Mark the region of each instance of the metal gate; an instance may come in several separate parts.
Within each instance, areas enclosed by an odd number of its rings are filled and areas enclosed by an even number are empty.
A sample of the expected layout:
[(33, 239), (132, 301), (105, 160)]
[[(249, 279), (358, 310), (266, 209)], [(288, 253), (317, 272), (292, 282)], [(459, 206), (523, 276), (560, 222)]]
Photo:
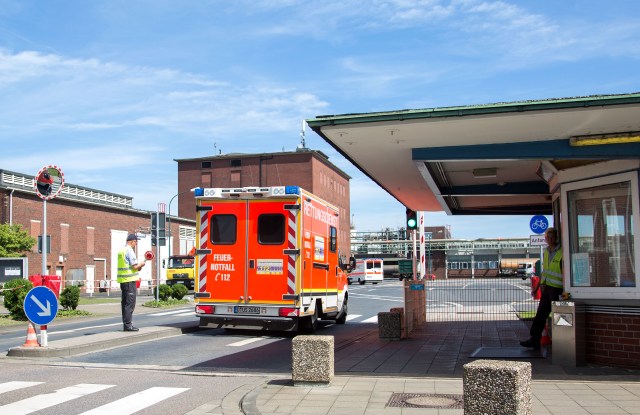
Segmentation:
[(426, 280), (426, 321), (481, 321), (514, 320), (532, 318), (537, 309), (538, 301), (533, 299), (531, 295), (531, 280), (528, 278), (524, 280), (518, 277), (494, 278), (457, 278)]

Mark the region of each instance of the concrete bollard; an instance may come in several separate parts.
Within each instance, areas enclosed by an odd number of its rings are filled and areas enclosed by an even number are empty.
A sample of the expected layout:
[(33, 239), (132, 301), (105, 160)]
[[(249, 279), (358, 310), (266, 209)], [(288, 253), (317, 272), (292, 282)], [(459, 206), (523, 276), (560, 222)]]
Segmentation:
[(395, 312), (378, 312), (378, 324), (379, 338), (387, 340), (400, 340), (402, 336), (402, 317), (401, 313)]
[(292, 342), (292, 379), (295, 385), (329, 384), (333, 380), (334, 374), (334, 336), (323, 336), (301, 335), (294, 338)]
[(463, 379), (464, 401), (464, 415), (486, 415), (490, 414), (503, 415), (532, 415), (531, 378), (531, 364), (527, 362), (522, 362), (491, 360), (477, 360), (463, 366), (464, 370)]
[(400, 336), (401, 334), (401, 339), (402, 339), (406, 338), (408, 333), (406, 332), (405, 321), (404, 308), (402, 307), (393, 307), (395, 308), (390, 308), (390, 312), (393, 312), (400, 313), (401, 327)]

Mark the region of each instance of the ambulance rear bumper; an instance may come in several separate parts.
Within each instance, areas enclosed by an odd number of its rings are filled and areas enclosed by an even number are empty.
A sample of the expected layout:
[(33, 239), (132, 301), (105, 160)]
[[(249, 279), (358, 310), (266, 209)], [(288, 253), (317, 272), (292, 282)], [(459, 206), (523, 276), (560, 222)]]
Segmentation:
[(250, 329), (255, 329), (273, 331), (296, 331), (298, 328), (298, 317), (252, 316), (224, 315), (205, 315), (199, 314), (200, 320), (199, 326), (203, 328), (207, 327), (211, 328)]

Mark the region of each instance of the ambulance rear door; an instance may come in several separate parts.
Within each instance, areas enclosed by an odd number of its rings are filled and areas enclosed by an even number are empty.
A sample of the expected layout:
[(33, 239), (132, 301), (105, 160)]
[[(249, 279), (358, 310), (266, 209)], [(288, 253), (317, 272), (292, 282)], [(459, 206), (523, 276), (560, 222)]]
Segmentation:
[(235, 200), (217, 200), (213, 201), (204, 201), (201, 205), (211, 207), (206, 218), (207, 226), (202, 228), (199, 236), (207, 241), (201, 241), (201, 247), (210, 249), (211, 253), (205, 256), (206, 263), (200, 263), (201, 267), (206, 267), (206, 277), (203, 285), (202, 276), (200, 283), (200, 291), (207, 291), (210, 295), (210, 301), (219, 302), (243, 303), (246, 297), (246, 257), (247, 235), (246, 231), (247, 215), (247, 201)]
[(296, 247), (295, 236), (297, 232), (296, 225), (297, 209), (292, 209), (297, 197), (286, 198), (250, 200), (248, 206), (247, 236), (248, 240), (247, 289), (246, 298), (248, 304), (292, 304), (294, 297), (296, 278), (296, 262), (288, 263), (291, 257), (286, 252)]

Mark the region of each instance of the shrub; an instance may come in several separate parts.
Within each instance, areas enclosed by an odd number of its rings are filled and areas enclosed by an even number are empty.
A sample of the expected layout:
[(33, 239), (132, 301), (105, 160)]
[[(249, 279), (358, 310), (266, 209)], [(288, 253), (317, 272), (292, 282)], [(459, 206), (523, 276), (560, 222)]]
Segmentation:
[(173, 286), (171, 293), (171, 297), (172, 297), (177, 300), (181, 300), (188, 292), (188, 290), (184, 285), (180, 284), (177, 284)]
[(165, 284), (160, 284), (159, 289), (159, 294), (158, 296), (157, 289), (159, 287), (154, 287), (153, 293), (154, 297), (158, 298), (161, 301), (165, 301), (169, 299), (171, 297), (172, 293), (172, 289), (169, 285)]
[(26, 316), (24, 312), (24, 300), (28, 292), (33, 288), (33, 284), (28, 280), (19, 278), (8, 281), (4, 284), (5, 291), (4, 292), (4, 306), (9, 312), (12, 317), (16, 319), (26, 319)]
[(75, 310), (78, 305), (80, 297), (80, 288), (76, 286), (68, 286), (60, 293), (60, 305), (66, 310)]

